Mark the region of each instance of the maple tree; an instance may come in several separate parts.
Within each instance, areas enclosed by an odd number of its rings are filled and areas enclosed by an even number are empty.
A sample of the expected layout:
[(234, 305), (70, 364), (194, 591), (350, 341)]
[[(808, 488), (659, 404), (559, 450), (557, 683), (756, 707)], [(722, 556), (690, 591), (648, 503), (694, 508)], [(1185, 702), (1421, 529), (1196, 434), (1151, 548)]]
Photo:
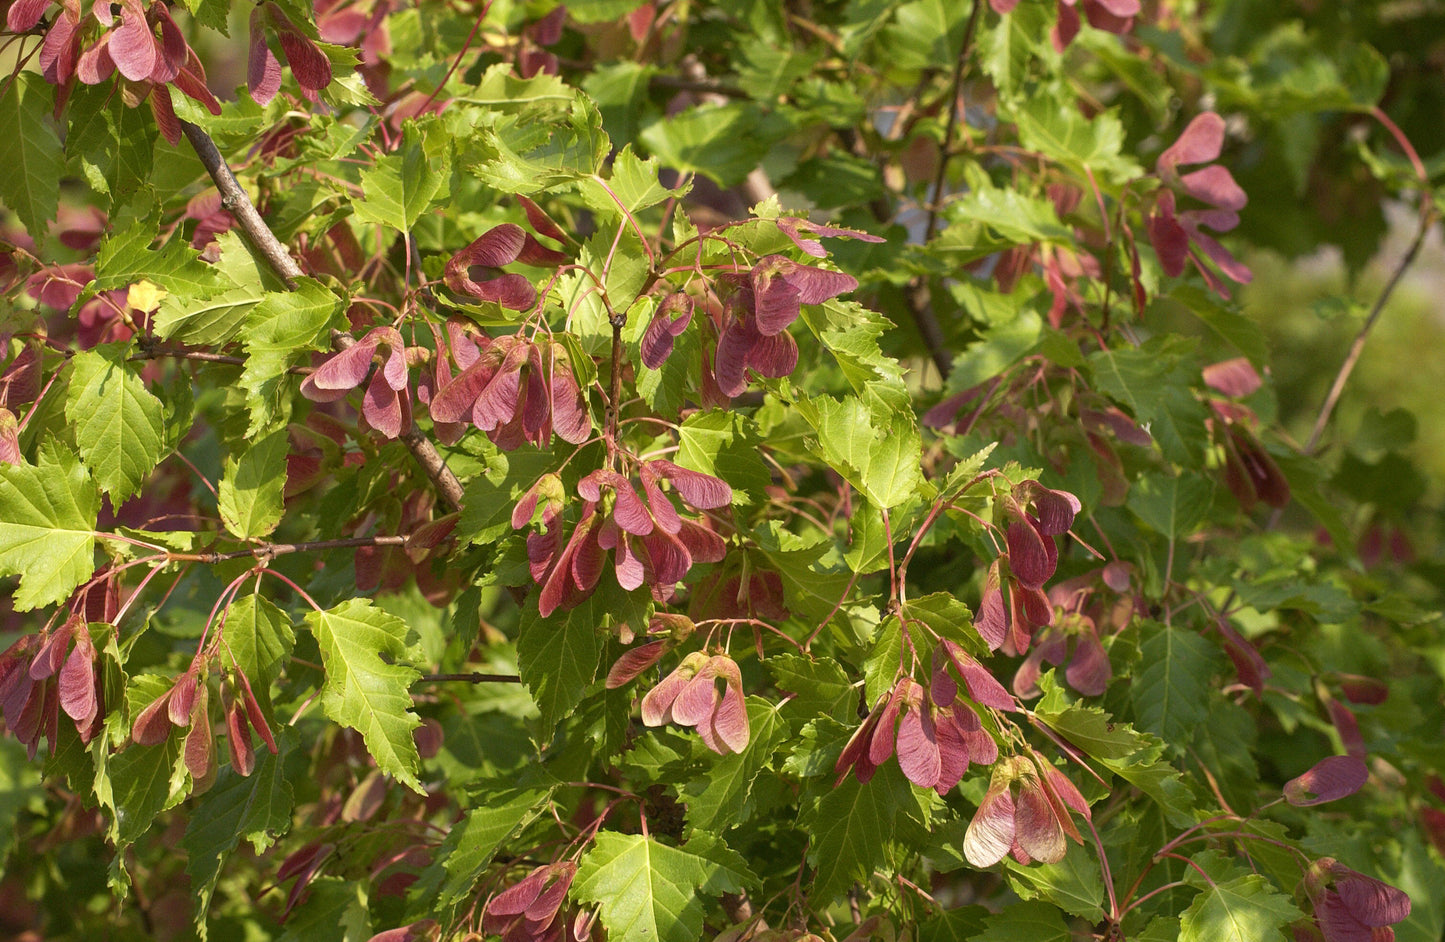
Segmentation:
[[(1361, 2), (1350, 19), (1262, 1), (851, 0), (827, 3), (266, 1), (244, 9), (214, 0), (8, 0), (4, 12), (0, 177), (0, 927), (35, 937), (558, 940), (827, 939), (1438, 939), (1445, 928), (1445, 772), (1436, 512), (1407, 455), (1415, 420), (1397, 411), (1354, 433), (1335, 414), (1362, 349), (1440, 214), (1441, 89), (1408, 39), (1440, 19), (1433, 7)], [(1239, 296), (1256, 258), (1338, 244), (1356, 269), (1382, 244), (1386, 203), (1417, 205), (1406, 248), (1371, 295), (1323, 402), (1289, 402), (1273, 376), (1269, 326)]]

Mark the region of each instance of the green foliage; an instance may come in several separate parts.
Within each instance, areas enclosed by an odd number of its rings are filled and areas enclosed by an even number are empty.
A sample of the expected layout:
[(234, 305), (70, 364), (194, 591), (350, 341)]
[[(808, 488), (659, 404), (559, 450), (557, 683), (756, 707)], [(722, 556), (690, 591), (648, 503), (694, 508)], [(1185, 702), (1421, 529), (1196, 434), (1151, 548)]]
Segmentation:
[[(1368, 0), (1345, 16), (1256, 0), (1157, 5), (939, 0), (749, 3), (259, 4), (242, 20), (211, 0), (98, 7), (10, 3), (0, 129), (0, 930), (46, 938), (379, 939), (849, 940), (1336, 939), (1340, 911), (1402, 939), (1438, 939), (1445, 928), (1445, 751), (1425, 732), (1445, 725), (1437, 431), (1427, 279), (1440, 200), (1445, 86), (1419, 37), (1440, 33), (1438, 10)], [(248, 76), (248, 87), (211, 102), (201, 69)], [(1358, 375), (1335, 369), (1364, 338)]]

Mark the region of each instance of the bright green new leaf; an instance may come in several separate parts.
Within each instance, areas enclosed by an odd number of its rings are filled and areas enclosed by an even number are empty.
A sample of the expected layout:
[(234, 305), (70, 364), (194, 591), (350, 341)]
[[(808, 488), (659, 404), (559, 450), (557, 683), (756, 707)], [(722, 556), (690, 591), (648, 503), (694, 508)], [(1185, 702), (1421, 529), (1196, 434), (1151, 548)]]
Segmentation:
[(128, 344), (107, 344), (77, 354), (71, 361), (72, 372), (66, 399), (66, 415), (73, 428), (80, 454), (98, 486), (108, 493), (116, 506), (138, 492), (163, 455), (165, 417), (162, 402), (148, 391), (136, 368), (127, 363)]
[(54, 102), (54, 87), (34, 71), (21, 71), (11, 77), (11, 84), (0, 98), (0, 166), (5, 169), (0, 175), (0, 200), (17, 215), (27, 231), (40, 238), (56, 215), (60, 180), (55, 168), (63, 163), (60, 142), (51, 118)]
[(226, 612), (223, 630), (224, 642), (221, 648), (222, 662), (229, 667), (235, 667), (244, 672), (264, 714), (271, 719), (270, 686), (279, 676), (294, 647), (294, 634), (290, 619), (283, 610), (262, 596), (251, 594), (239, 596)]
[(797, 402), (798, 409), (817, 432), (817, 442), (811, 446), (815, 453), (829, 463), (855, 487), (883, 509), (895, 507), (922, 489), (920, 434), (910, 414), (885, 410), (882, 406), (872, 409), (859, 398), (850, 396), (840, 401), (825, 396)]
[(1185, 467), (1202, 468), (1208, 439), (1206, 428), (1206, 408), (1195, 396), (1192, 388), (1201, 378), (1193, 339), (1179, 335), (1164, 335), (1135, 348), (1102, 350), (1088, 357), (1098, 389), (1126, 408), (1143, 427), (1152, 434), (1166, 458)]
[(1124, 140), (1123, 126), (1117, 114), (1110, 110), (1087, 118), (1075, 107), (1062, 104), (1052, 95), (1036, 95), (1025, 98), (1015, 114), (1023, 147), (1043, 154), (1081, 173), (1087, 169), (1100, 179), (1123, 182), (1137, 178), (1142, 170), (1134, 159), (1120, 155)]
[(249, 540), (268, 535), (279, 522), (283, 514), (282, 495), (286, 480), (286, 456), (288, 449), (288, 432), (279, 428), (251, 444), (239, 457), (231, 456), (226, 458), (218, 490), (218, 505), (227, 530), (239, 539)]
[(684, 171), (694, 171), (707, 176), (722, 186), (730, 186), (740, 182), (759, 165), (772, 146), (791, 129), (781, 116), (765, 113), (757, 104), (737, 102), (719, 105), (699, 105), (653, 123), (640, 132), (639, 140), (666, 165)]
[(306, 618), (321, 651), (326, 678), (321, 690), (323, 710), (330, 719), (360, 732), (378, 767), (420, 793), (421, 787), (417, 777), (420, 760), (411, 732), (421, 721), (410, 709), (413, 702), (408, 688), (421, 674), (406, 664), (413, 654), (406, 640), (408, 629), (404, 621), (373, 606), (369, 599), (352, 598), (326, 611), (308, 611)]
[(640, 159), (628, 145), (614, 157), (611, 176), (605, 180), (596, 176), (581, 180), (579, 186), (580, 193), (589, 207), (604, 217), (615, 219), (621, 218), (624, 212), (634, 215), (671, 198), (681, 198), (691, 187), (685, 186), (677, 190), (669, 190), (661, 184), (658, 177), (660, 165), (656, 158)]
[(741, 858), (716, 839), (696, 836), (680, 847), (672, 847), (648, 836), (602, 831), (583, 859), (572, 888), (574, 898), (598, 904), (609, 938), (621, 942), (692, 942), (701, 937), (704, 912), (701, 898), (740, 892), (752, 878)]
[(40, 447), (36, 465), (0, 465), (0, 574), (21, 577), (12, 605), (19, 612), (62, 601), (94, 572), (95, 530), (100, 498), (86, 471), (74, 455), (52, 439), (47, 439)]
[(1199, 894), (1180, 917), (1179, 942), (1267, 942), (1289, 938), (1284, 931), (1286, 925), (1304, 916), (1287, 897), (1279, 892), (1261, 875), (1249, 874), (1229, 881), (1208, 886)]
[(364, 198), (353, 203), (356, 220), (367, 223), (378, 223), (402, 232), (409, 232), (446, 183), (451, 158), (434, 145), (415, 123), (408, 122), (403, 133), (403, 140), (398, 152), (377, 159), (375, 169), (364, 171), (361, 175)]
[(220, 345), (230, 340), (244, 322), (247, 316), (267, 294), (260, 284), (233, 287), (206, 299), (196, 299), (178, 295), (168, 295), (162, 300), (154, 320), (155, 332), (160, 338), (202, 345)]

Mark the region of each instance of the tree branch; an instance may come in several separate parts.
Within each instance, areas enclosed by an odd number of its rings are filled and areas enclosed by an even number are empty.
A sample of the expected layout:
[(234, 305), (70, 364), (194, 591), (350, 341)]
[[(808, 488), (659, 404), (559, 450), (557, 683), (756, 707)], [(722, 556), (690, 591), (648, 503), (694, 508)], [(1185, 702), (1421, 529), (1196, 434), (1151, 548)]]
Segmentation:
[(295, 290), (297, 279), (303, 276), (302, 270), (262, 218), (247, 194), (236, 179), (211, 137), (201, 127), (182, 120), (181, 128), (222, 196), (222, 205), (236, 220), (238, 225), (256, 250), (262, 254), (277, 275), (281, 277), (289, 289)]
[(473, 672), (464, 673), (441, 673), (423, 674), (417, 682), (456, 682), (479, 683), (522, 683), (519, 675)]
[[(304, 273), (263, 219), (237, 180), (209, 135), (198, 126), (182, 120), (182, 129), (222, 196), (222, 205), (230, 212), (249, 241), (291, 290)], [(399, 437), (411, 453), (449, 509), (459, 510), (465, 490), (431, 442), (414, 425)], [(331, 344), (340, 351), (356, 343), (353, 337), (333, 330)]]

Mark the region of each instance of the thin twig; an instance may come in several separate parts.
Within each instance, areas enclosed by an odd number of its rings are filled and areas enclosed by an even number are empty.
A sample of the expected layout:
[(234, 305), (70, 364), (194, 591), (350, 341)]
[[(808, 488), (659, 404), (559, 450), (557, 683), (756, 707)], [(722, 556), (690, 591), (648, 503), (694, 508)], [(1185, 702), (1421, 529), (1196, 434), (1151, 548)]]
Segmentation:
[(480, 683), (522, 683), (518, 675), (475, 672), (466, 672), (464, 673), (437, 673), (423, 674), (417, 682), (455, 682)]
[[(933, 197), (929, 206), (923, 242), (928, 243), (936, 235), (944, 193), (948, 163), (957, 129), (960, 110), (957, 103), (964, 71), (969, 58), (970, 49), (982, 6), (981, 0), (974, 0), (952, 76), (948, 100), (948, 115), (945, 128), (945, 135), (932, 186)], [(931, 296), (925, 279), (917, 278), (907, 289), (908, 306), (916, 326), (941, 377), (946, 381), (951, 371), (952, 360), (944, 335), (933, 308)]]
[(1428, 175), (1412, 144), (1394, 122), (1378, 107), (1370, 112), (1394, 137), (1410, 161), (1421, 186), (1417, 231), (1408, 249), (1398, 262), (1353, 341), (1328, 393), (1304, 449), (1305, 455), (1314, 453), (1344, 390), (1346, 384), (1363, 352), (1366, 341), (1405, 272), (1415, 261), (1435, 218)]
[(167, 561), (198, 562), (209, 565), (231, 560), (247, 558), (266, 559), (302, 552), (318, 552), (336, 549), (369, 546), (400, 546), (405, 544), (407, 537), (399, 535), (380, 535), (367, 537), (357, 537), (290, 543), (265, 543), (239, 550), (220, 553), (166, 553)]

